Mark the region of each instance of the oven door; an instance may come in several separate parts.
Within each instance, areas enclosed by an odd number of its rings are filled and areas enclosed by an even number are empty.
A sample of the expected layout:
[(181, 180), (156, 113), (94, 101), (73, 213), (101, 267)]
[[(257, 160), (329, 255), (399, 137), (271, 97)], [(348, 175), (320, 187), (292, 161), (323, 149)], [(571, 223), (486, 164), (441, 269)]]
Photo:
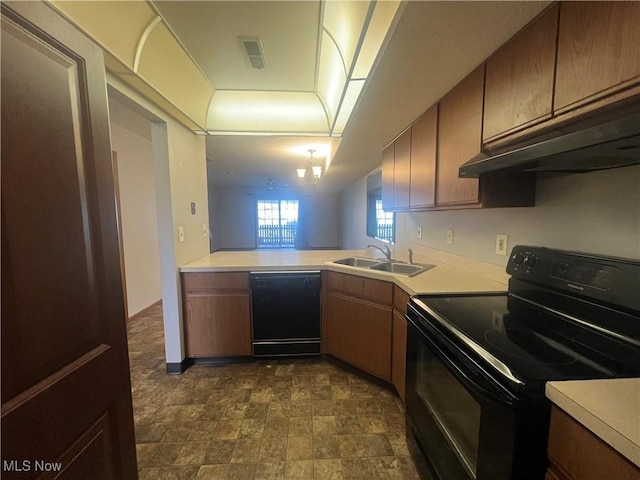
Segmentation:
[(407, 428), (407, 438), (413, 454), (424, 478), (442, 480), (503, 480), (512, 479), (512, 467), (517, 426), (516, 417), (518, 406), (514, 396), (491, 379), (486, 372), (462, 351), (458, 350), (451, 341), (434, 330), (429, 333), (422, 324), (419, 328), (407, 315), (408, 329), (406, 394)]

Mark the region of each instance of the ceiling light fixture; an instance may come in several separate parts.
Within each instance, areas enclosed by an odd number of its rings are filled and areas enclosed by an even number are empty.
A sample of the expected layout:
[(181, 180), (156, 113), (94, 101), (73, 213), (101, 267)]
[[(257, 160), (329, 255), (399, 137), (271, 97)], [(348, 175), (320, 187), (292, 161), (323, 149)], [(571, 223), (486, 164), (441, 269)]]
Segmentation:
[(310, 164), (308, 168), (300, 168), (296, 169), (297, 174), (299, 178), (303, 183), (312, 184), (317, 184), (322, 176), (322, 166), (317, 165), (313, 165), (313, 155), (316, 150), (314, 149), (309, 149), (308, 151), (310, 155)]

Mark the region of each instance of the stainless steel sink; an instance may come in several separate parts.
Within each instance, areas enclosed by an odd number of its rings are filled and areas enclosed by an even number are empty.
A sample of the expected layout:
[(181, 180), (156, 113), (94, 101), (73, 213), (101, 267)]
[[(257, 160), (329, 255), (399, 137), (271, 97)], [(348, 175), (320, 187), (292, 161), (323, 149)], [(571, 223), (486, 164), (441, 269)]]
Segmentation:
[(349, 257), (342, 259), (333, 261), (333, 263), (357, 267), (367, 268), (373, 265), (379, 264), (381, 260), (376, 260), (364, 258), (354, 257)]
[(410, 264), (398, 262), (383, 262), (369, 267), (370, 269), (375, 270), (383, 271), (391, 273), (409, 276), (414, 276), (419, 274), (435, 266), (431, 265), (424, 265)]
[(355, 257), (348, 257), (343, 259), (333, 261), (332, 263), (373, 270), (412, 277), (430, 269), (434, 267), (433, 265), (428, 265), (412, 264), (395, 261), (390, 262), (385, 260), (374, 259)]

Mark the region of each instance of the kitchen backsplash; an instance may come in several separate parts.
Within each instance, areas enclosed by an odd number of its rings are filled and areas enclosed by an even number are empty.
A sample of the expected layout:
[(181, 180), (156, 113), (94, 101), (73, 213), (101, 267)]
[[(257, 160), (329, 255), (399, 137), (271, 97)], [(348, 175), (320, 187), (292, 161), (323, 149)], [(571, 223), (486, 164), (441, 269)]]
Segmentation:
[[(536, 206), (529, 208), (473, 209), (409, 213), (397, 213), (396, 218), (396, 255), (403, 260), (407, 247), (435, 249), (505, 267), (508, 256), (496, 255), (496, 234), (508, 235), (507, 253), (515, 244), (528, 244), (640, 259), (640, 165), (605, 171), (538, 179)], [(362, 248), (368, 239), (357, 229), (364, 229), (357, 220), (365, 211), (351, 212), (347, 208), (364, 209), (364, 202), (354, 201), (360, 196), (365, 197), (366, 182), (358, 181), (342, 193), (343, 214), (341, 220), (343, 248)], [(453, 230), (453, 245), (446, 243), (448, 229)], [(417, 229), (422, 226), (422, 238), (417, 238)]]

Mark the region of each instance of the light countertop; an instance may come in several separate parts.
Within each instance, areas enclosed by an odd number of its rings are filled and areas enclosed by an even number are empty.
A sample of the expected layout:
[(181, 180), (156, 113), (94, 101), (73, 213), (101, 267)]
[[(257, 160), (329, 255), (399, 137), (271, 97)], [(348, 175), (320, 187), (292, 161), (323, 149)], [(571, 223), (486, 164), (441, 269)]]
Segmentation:
[(440, 261), (424, 257), (416, 259), (416, 263), (436, 265), (435, 267), (414, 277), (410, 277), (356, 267), (335, 264), (331, 261), (349, 257), (371, 257), (367, 250), (265, 250), (263, 251), (224, 251), (216, 252), (180, 267), (180, 272), (266, 271), (275, 270), (305, 270), (312, 269), (333, 271), (393, 282), (411, 295), (422, 293), (452, 293), (482, 291), (506, 291), (507, 285), (491, 279), (444, 263)]
[(631, 379), (611, 379), (550, 382), (546, 384), (546, 396), (555, 404), (636, 465), (640, 467), (640, 377)]

